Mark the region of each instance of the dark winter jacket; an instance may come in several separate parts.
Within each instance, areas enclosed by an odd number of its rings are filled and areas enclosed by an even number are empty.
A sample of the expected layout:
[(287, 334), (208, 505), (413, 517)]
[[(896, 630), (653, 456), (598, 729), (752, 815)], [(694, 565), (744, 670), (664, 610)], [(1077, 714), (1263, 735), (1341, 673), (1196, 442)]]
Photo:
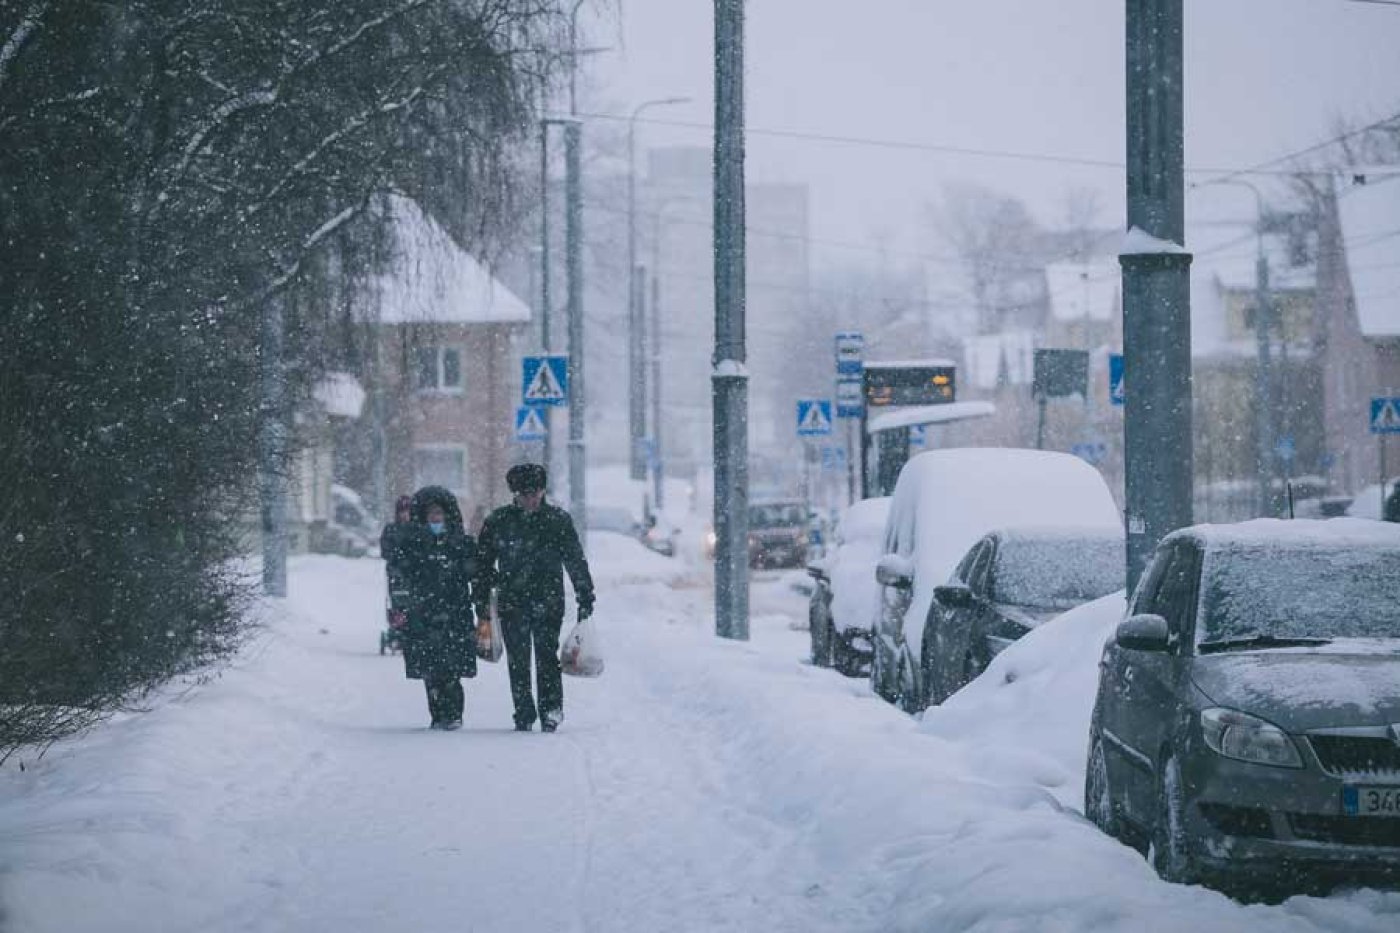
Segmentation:
[[(440, 487), (425, 487), (414, 496), (411, 522), (401, 538), (399, 563), (408, 595), (408, 616), (403, 649), (406, 676), (415, 679), (436, 679), (476, 675), (476, 633), (472, 604), (473, 586), (478, 570), (476, 542), (463, 531), (460, 509), (453, 494)], [(427, 527), (427, 511), (432, 504), (442, 505), (446, 518), (446, 532), (435, 536)]]
[(536, 512), (529, 512), (514, 504), (499, 508), (488, 516), (482, 527), (479, 544), (480, 572), (477, 589), (478, 605), (483, 605), (493, 587), (497, 590), (498, 605), (505, 611), (529, 609), (543, 612), (562, 619), (564, 607), (563, 570), (568, 572), (579, 605), (591, 610), (595, 597), (593, 581), (576, 531), (568, 512), (544, 502)]

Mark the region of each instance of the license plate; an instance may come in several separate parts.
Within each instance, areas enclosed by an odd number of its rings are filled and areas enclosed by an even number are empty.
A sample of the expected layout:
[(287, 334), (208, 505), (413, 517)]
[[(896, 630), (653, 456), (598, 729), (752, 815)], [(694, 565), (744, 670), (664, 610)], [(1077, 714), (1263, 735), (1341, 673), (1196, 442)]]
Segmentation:
[(1343, 788), (1343, 809), (1345, 814), (1351, 816), (1363, 816), (1400, 817), (1400, 786), (1348, 786)]

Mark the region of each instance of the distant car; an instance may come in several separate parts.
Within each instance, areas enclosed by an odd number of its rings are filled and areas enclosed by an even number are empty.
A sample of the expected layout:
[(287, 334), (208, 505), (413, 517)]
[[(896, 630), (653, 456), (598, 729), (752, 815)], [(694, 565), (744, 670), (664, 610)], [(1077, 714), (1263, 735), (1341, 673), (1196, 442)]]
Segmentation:
[(810, 563), (807, 570), (816, 582), (809, 603), (809, 626), (812, 662), (819, 666), (830, 666), (849, 677), (867, 673), (872, 649), (871, 640), (881, 593), (873, 573), (881, 552), (881, 542), (891, 500), (887, 497), (858, 501), (844, 513), (837, 524), (835, 539), (827, 555)]
[(871, 669), (872, 686), (878, 695), (912, 713), (923, 708), (922, 637), (931, 612), (935, 612), (934, 587), (944, 584), (967, 552), (981, 537), (1000, 527), (1068, 525), (1106, 529), (1121, 529), (1120, 515), (1103, 477), (1088, 463), (1070, 454), (1034, 450), (989, 448), (956, 448), (925, 452), (910, 459), (901, 470), (894, 491), (876, 576), (882, 588), (881, 610), (876, 628)]
[(810, 514), (806, 503), (799, 499), (782, 499), (751, 502), (749, 508), (748, 536), (749, 565), (756, 568), (775, 567), (799, 568), (805, 566), (808, 554)]
[(331, 516), (313, 542), (313, 550), (350, 557), (362, 557), (377, 551), (377, 544), (381, 527), (356, 491), (340, 484), (332, 484), (330, 488), (331, 498)]
[(996, 654), (1043, 622), (1071, 609), (1125, 588), (1125, 540), (1121, 528), (1004, 528), (986, 535), (969, 550), (947, 583), (934, 589), (936, 611), (929, 613), (922, 638), (921, 665), (925, 705), (939, 703), (981, 673)]
[(1400, 880), (1400, 527), (1363, 520), (1261, 520), (1229, 526), (1196, 526), (1166, 536), (1145, 570), (1114, 638), (1104, 649), (1089, 737), (1084, 813), (1103, 830), (1143, 849), (1162, 878), (1179, 882), (1303, 884)]

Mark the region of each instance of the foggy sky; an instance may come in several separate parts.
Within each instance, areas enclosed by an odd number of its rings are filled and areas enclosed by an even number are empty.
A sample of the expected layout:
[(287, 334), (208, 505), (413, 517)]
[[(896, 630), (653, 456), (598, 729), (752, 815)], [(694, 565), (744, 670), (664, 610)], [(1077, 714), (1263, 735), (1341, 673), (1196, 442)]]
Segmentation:
[[(747, 0), (747, 119), (750, 127), (1122, 161), (1124, 148), (1124, 2), (1116, 0)], [(1331, 0), (1186, 0), (1186, 156), (1188, 167), (1243, 168), (1332, 136), (1339, 116), (1366, 122), (1400, 111), (1400, 7)], [(952, 179), (978, 181), (1023, 197), (1044, 224), (1062, 222), (1066, 189), (1086, 186), (1100, 191), (1099, 223), (1116, 227), (1124, 219), (1123, 170), (919, 152), (749, 136), (748, 174), (751, 181), (798, 180), (811, 184), (813, 237), (881, 243), (908, 250), (938, 249), (923, 207)], [(652, 110), (647, 116), (702, 123), (712, 120), (712, 3), (708, 0), (602, 0), (614, 9), (585, 23), (584, 45), (609, 48), (584, 58), (580, 111), (623, 115), (648, 98), (687, 95), (694, 103)], [(1188, 197), (1188, 217), (1212, 212), (1253, 216), (1254, 200), (1246, 190), (1221, 188)], [(708, 130), (641, 126), (639, 145), (709, 144)], [(839, 250), (831, 258), (859, 262), (871, 257)]]

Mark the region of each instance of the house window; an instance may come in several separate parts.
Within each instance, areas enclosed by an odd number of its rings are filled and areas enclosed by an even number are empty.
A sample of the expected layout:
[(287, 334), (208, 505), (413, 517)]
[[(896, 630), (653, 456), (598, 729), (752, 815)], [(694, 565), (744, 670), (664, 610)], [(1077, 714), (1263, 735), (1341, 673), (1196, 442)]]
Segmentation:
[(415, 485), (419, 488), (429, 485), (437, 485), (459, 494), (466, 489), (466, 451), (464, 447), (451, 445), (428, 445), (414, 448)]
[(463, 389), (462, 352), (460, 347), (435, 345), (416, 348), (416, 386), (419, 391), (460, 393)]

